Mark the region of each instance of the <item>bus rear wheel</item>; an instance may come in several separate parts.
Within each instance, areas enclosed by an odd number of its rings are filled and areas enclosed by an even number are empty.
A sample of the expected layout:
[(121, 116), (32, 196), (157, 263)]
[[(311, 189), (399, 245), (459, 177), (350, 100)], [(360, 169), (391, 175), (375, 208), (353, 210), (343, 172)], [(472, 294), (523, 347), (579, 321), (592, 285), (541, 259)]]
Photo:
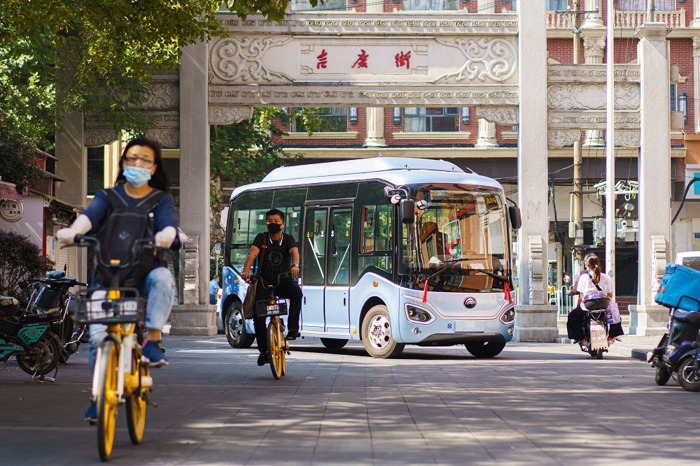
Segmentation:
[(249, 348), (255, 340), (255, 334), (249, 335), (246, 330), (246, 320), (243, 314), (241, 302), (233, 302), (228, 308), (224, 322), (227, 341), (232, 348)]
[(403, 351), (404, 345), (395, 341), (393, 337), (391, 323), (389, 313), (387, 307), (383, 305), (378, 305), (371, 308), (364, 317), (362, 324), (362, 338), (365, 349), (372, 357), (379, 358), (391, 358), (397, 356)]
[(469, 353), (478, 358), (489, 358), (494, 357), (501, 353), (504, 348), (506, 344), (505, 342), (491, 342), (487, 341), (485, 342), (480, 342), (464, 343), (465, 347)]

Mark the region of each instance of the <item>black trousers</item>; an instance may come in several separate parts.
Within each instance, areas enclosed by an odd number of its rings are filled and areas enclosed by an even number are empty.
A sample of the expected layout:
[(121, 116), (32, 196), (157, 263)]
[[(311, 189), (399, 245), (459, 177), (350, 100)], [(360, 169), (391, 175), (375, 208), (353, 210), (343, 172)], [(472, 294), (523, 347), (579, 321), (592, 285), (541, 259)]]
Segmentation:
[[(287, 319), (288, 331), (299, 331), (299, 320), (301, 307), (302, 293), (298, 283), (292, 279), (282, 279), (277, 287), (274, 288), (274, 292), (278, 297), (290, 300)], [(267, 351), (267, 340), (266, 317), (254, 317), (254, 325), (256, 336), (258, 349), (261, 354)], [(264, 296), (268, 291), (258, 282), (258, 287), (256, 291), (256, 298), (260, 296)]]
[[(580, 341), (584, 338), (587, 338), (584, 325), (585, 321), (588, 317), (588, 313), (584, 311), (578, 306), (569, 313), (567, 321), (567, 326), (568, 338), (573, 340)], [(614, 338), (625, 334), (620, 323), (610, 324), (608, 338)]]

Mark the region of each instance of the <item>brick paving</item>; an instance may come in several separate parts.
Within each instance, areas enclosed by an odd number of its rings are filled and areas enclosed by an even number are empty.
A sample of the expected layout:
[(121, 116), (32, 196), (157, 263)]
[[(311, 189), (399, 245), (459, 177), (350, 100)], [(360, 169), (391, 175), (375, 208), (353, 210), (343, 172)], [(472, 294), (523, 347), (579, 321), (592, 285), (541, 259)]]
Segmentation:
[[(694, 442), (700, 422), (698, 394), (685, 392), (672, 380), (666, 387), (656, 387), (652, 367), (635, 359), (611, 352), (601, 361), (591, 359), (572, 344), (509, 344), (499, 357), (485, 361), (471, 357), (463, 347), (431, 348), (407, 347), (399, 359), (379, 360), (368, 357), (358, 342), (340, 350), (326, 350), (315, 338), (294, 342), (288, 364), (288, 375), (277, 381), (273, 379), (268, 366), (256, 367), (256, 349), (232, 350), (223, 337), (178, 337), (165, 335), (164, 341), (171, 364), (154, 372), (156, 408), (149, 408), (143, 444), (134, 447), (129, 442), (123, 410), (120, 414), (111, 464), (133, 465), (514, 465), (697, 464)], [(0, 446), (0, 465), (68, 465), (99, 464), (95, 430), (81, 419), (89, 398), (90, 378), (84, 350), (60, 370), (56, 383), (33, 383), (12, 361), (0, 377), (0, 430), (4, 440)]]

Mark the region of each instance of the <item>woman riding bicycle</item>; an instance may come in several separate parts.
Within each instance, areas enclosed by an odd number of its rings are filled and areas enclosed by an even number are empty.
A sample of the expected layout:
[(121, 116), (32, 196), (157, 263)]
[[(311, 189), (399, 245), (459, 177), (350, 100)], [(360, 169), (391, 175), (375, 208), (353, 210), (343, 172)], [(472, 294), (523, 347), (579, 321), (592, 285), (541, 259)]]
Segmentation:
[[(116, 211), (108, 198), (116, 193), (126, 205), (134, 207), (139, 205), (152, 196), (159, 196), (160, 200), (152, 211), (155, 235), (152, 239), (157, 247), (170, 248), (177, 236), (178, 223), (174, 200), (170, 194), (164, 195), (169, 189), (169, 180), (163, 168), (160, 145), (155, 141), (145, 138), (135, 138), (126, 145), (119, 163), (120, 169), (114, 186), (108, 196), (107, 190), (99, 190), (89, 206), (75, 221), (70, 227), (59, 230), (57, 237), (61, 242), (72, 243), (77, 234), (96, 233), (109, 224), (111, 215)], [(175, 281), (165, 262), (156, 260), (143, 282), (138, 284), (142, 295), (148, 297), (145, 324), (147, 330), (146, 341), (142, 349), (143, 362), (151, 367), (158, 367), (169, 364), (160, 347), (163, 328), (169, 318), (175, 294)], [(90, 344), (89, 359), (91, 370), (94, 370), (97, 347), (106, 335), (106, 325), (90, 325)], [(93, 424), (97, 418), (97, 410), (94, 401), (86, 413), (86, 419)]]

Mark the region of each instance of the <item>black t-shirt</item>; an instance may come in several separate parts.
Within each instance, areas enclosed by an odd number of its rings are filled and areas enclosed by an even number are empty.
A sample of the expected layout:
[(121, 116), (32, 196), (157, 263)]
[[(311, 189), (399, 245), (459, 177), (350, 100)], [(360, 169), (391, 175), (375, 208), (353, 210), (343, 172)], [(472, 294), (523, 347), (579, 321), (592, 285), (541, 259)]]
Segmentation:
[[(264, 281), (269, 284), (276, 285), (279, 274), (290, 271), (291, 267), (291, 257), (290, 250), (297, 247), (294, 238), (290, 235), (283, 233), (281, 239), (275, 241), (270, 239), (270, 233), (259, 233), (254, 240), (253, 245), (261, 250), (258, 255), (259, 263), (259, 272)], [(264, 243), (267, 247), (263, 248)]]

